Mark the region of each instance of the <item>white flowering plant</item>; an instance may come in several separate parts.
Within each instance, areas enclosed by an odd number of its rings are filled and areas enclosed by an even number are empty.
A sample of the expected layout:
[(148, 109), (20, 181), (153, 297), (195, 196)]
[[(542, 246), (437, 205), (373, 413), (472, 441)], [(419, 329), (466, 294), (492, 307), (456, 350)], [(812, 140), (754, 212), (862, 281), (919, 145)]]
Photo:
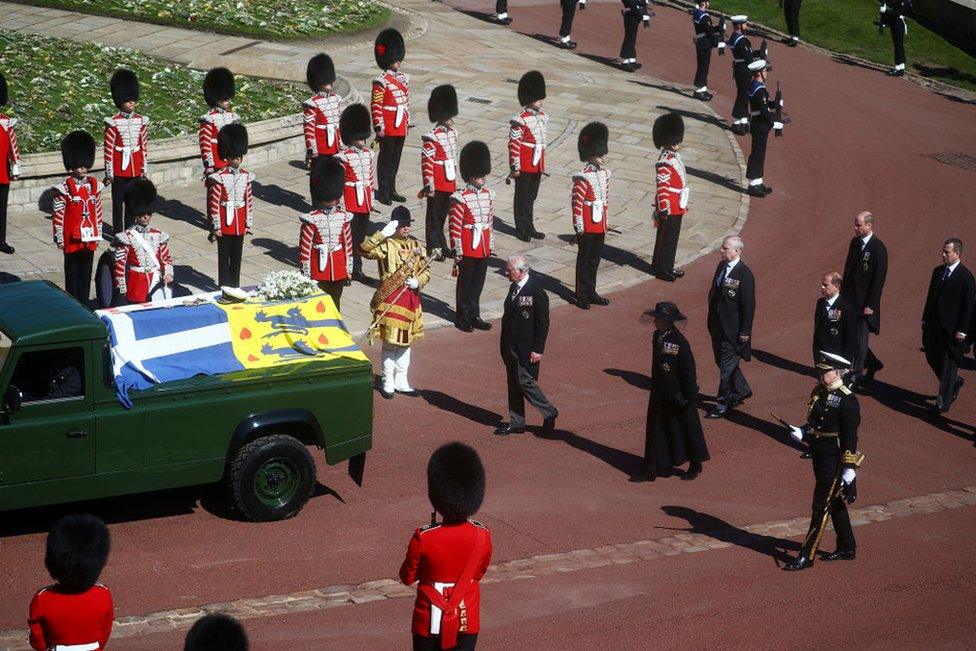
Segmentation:
[(257, 298), (262, 301), (295, 300), (306, 298), (321, 291), (316, 282), (300, 273), (294, 270), (271, 271), (265, 278), (257, 290)]

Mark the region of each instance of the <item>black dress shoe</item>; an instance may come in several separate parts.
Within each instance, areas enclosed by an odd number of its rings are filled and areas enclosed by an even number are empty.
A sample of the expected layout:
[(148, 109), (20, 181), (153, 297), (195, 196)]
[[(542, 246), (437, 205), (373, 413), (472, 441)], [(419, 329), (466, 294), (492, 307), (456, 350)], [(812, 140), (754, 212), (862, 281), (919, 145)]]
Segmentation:
[(697, 91), (693, 92), (693, 99), (703, 101), (707, 101), (711, 98), (708, 93)]
[(728, 411), (727, 407), (720, 409), (716, 409), (710, 412), (706, 413), (705, 417), (711, 419), (715, 419), (724, 418)]
[(409, 397), (417, 397), (420, 395), (418, 391), (414, 389), (407, 391), (396, 389), (395, 392), (402, 395)]
[(685, 272), (683, 270), (677, 269), (672, 269), (671, 274), (678, 278), (681, 278), (685, 276)]
[(784, 565), (783, 569), (787, 571), (799, 571), (807, 569), (813, 566), (814, 560), (802, 555)]
[(808, 450), (809, 451), (804, 451), (800, 456), (801, 459), (811, 459), (812, 457), (812, 453)]
[(759, 188), (763, 191), (764, 195), (768, 195), (772, 193), (773, 191), (772, 187), (764, 184), (760, 184)]
[(750, 185), (747, 190), (747, 194), (752, 197), (759, 198), (764, 198), (768, 194), (764, 192), (761, 185)]
[(507, 436), (511, 434), (522, 434), (525, 432), (524, 428), (518, 427), (512, 427), (509, 423), (499, 427), (494, 430), (494, 434), (500, 436)]
[(610, 304), (610, 300), (606, 298), (599, 295), (593, 295), (590, 300), (591, 303), (597, 305), (602, 306), (606, 306)]
[(643, 65), (639, 62), (634, 62), (633, 65), (635, 68), (636, 69), (640, 69), (642, 66)]
[(544, 437), (551, 437), (554, 433), (555, 423), (558, 416), (558, 410), (556, 413), (549, 417), (545, 418), (543, 422), (542, 433)]
[(703, 468), (701, 463), (692, 463), (687, 471), (681, 476), (681, 480), (688, 481), (696, 479), (701, 473)]
[(472, 320), (471, 324), (474, 329), (485, 331), (488, 331), (492, 329), (492, 324), (479, 318), (476, 318)]
[(390, 197), (383, 195), (375, 195), (374, 197), (376, 201), (384, 205), (390, 206), (392, 203)]
[(656, 278), (663, 281), (668, 282), (674, 282), (679, 278), (670, 272), (664, 272), (662, 273), (656, 274)]
[(529, 242), (531, 241), (531, 237), (529, 234), (518, 232), (516, 232), (516, 237), (520, 240), (525, 242)]
[(590, 310), (590, 304), (589, 300), (582, 299), (579, 297), (575, 297), (574, 302), (577, 307), (584, 310)]
[(473, 326), (468, 323), (459, 321), (455, 321), (455, 327), (460, 330), (468, 333), (473, 332)]
[(557, 42), (559, 47), (565, 49), (574, 49), (577, 47), (577, 43), (573, 41), (561, 41)]
[(735, 407), (743, 404), (746, 400), (750, 399), (753, 395), (752, 391), (748, 391), (745, 395), (741, 396), (736, 396), (732, 398), (729, 404), (730, 407)]
[(5, 242), (0, 243), (0, 252), (7, 254), (11, 254), (15, 253), (15, 248), (11, 246)]
[(403, 203), (407, 201), (406, 197), (395, 192), (391, 192), (390, 198), (394, 201), (399, 203)]
[(628, 62), (629, 63), (622, 63), (620, 66), (621, 70), (632, 73), (637, 70), (636, 64)]
[(734, 124), (730, 129), (731, 132), (736, 135), (744, 135), (748, 132), (748, 128), (740, 124)]
[(957, 399), (961, 389), (964, 384), (964, 379), (961, 377), (957, 377), (956, 381), (955, 381), (953, 390), (952, 399), (954, 401)]
[(651, 482), (655, 481), (656, 477), (656, 473), (643, 473), (630, 476), (628, 481), (635, 483)]
[(885, 73), (889, 76), (897, 77), (904, 76), (906, 70), (902, 69), (892, 69)]
[(530, 233), (530, 236), (535, 239), (545, 239), (545, 234), (537, 230), (533, 229)]
[(394, 397), (394, 392), (387, 392), (381, 388), (380, 391), (381, 395), (386, 399), (393, 399)]
[(855, 560), (856, 556), (855, 550), (836, 550), (836, 551), (826, 554), (821, 559), (829, 562), (843, 560)]
[(506, 17), (504, 18), (500, 18), (496, 19), (497, 23), (501, 25), (510, 25), (513, 21), (514, 20), (510, 17)]

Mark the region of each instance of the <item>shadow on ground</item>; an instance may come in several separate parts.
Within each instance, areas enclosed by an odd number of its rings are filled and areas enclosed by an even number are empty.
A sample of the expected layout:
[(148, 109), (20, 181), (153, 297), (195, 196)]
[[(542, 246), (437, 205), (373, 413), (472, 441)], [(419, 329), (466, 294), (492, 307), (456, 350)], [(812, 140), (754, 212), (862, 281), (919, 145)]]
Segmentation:
[(756, 534), (740, 528), (715, 516), (704, 513), (688, 507), (671, 505), (661, 506), (663, 512), (672, 517), (685, 519), (689, 525), (689, 529), (680, 529), (692, 533), (703, 534), (715, 539), (771, 557), (778, 564), (792, 559), (788, 551), (799, 552), (801, 545), (797, 542), (781, 539), (766, 535)]

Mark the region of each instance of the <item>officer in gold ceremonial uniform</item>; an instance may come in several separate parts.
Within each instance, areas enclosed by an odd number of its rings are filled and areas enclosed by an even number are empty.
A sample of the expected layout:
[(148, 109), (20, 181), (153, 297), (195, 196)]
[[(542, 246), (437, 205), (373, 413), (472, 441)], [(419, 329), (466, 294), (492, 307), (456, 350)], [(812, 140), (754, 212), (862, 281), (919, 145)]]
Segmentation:
[(811, 567), (826, 527), (828, 515), (832, 521), (837, 537), (836, 551), (823, 555), (824, 561), (854, 560), (856, 545), (846, 505), (854, 502), (857, 496), (855, 468), (859, 467), (864, 457), (857, 449), (857, 430), (860, 423), (859, 403), (856, 396), (842, 381), (842, 372), (852, 366), (850, 361), (836, 354), (823, 351), (817, 365), (821, 380), (810, 395), (807, 422), (803, 427), (790, 426), (790, 434), (797, 442), (804, 441), (809, 443), (816, 483), (813, 498), (811, 524), (799, 556), (784, 566), (784, 570), (797, 571)]

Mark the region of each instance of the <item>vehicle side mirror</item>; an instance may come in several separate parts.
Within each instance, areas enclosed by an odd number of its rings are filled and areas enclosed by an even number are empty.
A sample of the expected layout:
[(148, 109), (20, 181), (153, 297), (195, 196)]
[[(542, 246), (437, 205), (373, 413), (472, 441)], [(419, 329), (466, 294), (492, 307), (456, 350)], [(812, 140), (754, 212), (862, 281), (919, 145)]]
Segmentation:
[(9, 385), (4, 393), (2, 407), (4, 414), (9, 414), (13, 412), (18, 412), (21, 408), (23, 395), (19, 388), (14, 385)]

